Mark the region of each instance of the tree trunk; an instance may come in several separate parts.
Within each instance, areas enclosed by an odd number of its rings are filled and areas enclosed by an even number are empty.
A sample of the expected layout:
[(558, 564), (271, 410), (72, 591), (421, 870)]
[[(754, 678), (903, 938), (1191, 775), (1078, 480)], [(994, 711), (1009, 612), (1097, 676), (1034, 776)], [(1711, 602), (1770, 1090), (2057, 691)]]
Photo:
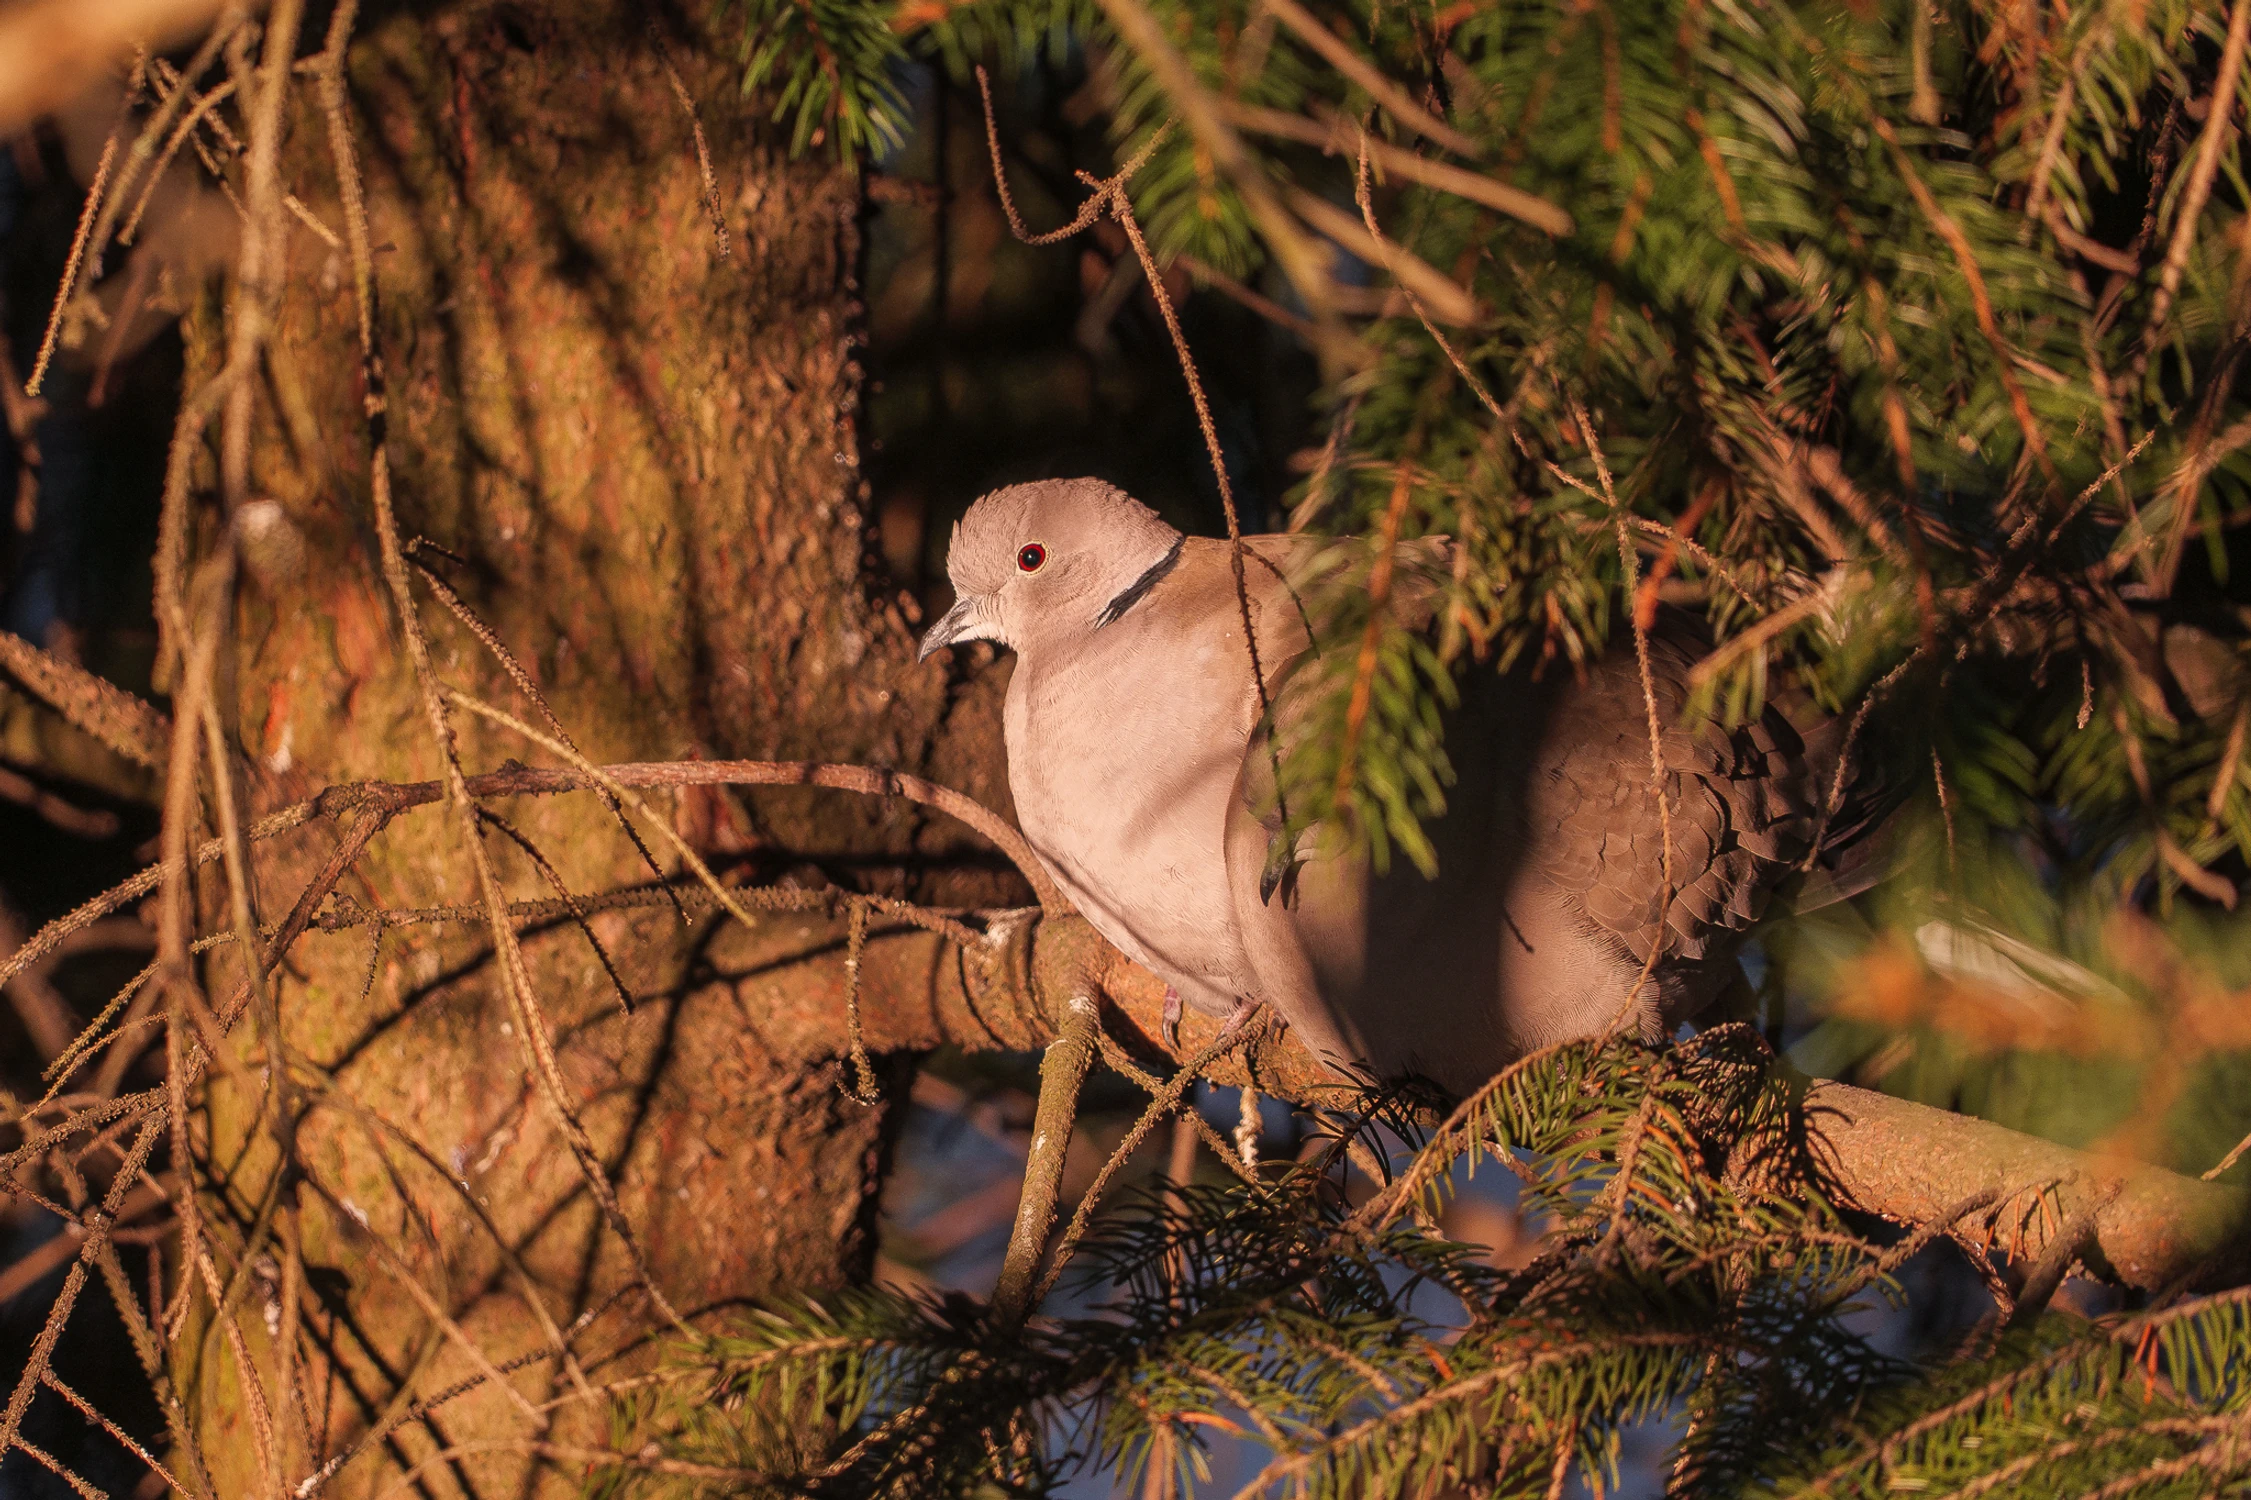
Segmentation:
[[(824, 161), (790, 163), (739, 90), (734, 35), (705, 8), (648, 25), (640, 7), (576, 0), (555, 5), (473, 4), (371, 20), (351, 52), (352, 122), (366, 179), (401, 529), (446, 549), (431, 560), (509, 647), (588, 758), (815, 757), (911, 768), (991, 802), (1004, 797), (992, 682), (950, 692), (941, 670), (915, 668), (909, 605), (871, 595), (855, 436), (856, 182)], [(304, 1405), (271, 1412), (290, 1485), (369, 1431), (407, 1382), (420, 1397), (546, 1345), (560, 1326), (594, 1385), (645, 1361), (663, 1325), (567, 1147), (476, 922), (378, 926), (307, 934), (279, 976), (284, 1034), (304, 1065), (293, 1097), (307, 1179), (276, 1184), (254, 1097), (215, 1074), (206, 1119), (220, 1244), (241, 1245), (271, 1197), (275, 1233), (301, 1232), (308, 1273), (298, 1352)], [(762, 1015), (759, 985), (703, 982), (737, 962), (746, 939), (661, 907), (598, 913), (590, 924), (639, 1004), (626, 1015), (590, 939), (568, 920), (530, 933), (526, 949), (570, 1108), (590, 1133), (658, 1288), (689, 1318), (780, 1290), (819, 1291), (865, 1277), (888, 1112), (844, 1096), (842, 1017)], [(307, 540), (303, 571), (244, 595), (234, 705), (265, 808), (346, 780), (430, 778), (442, 772), (378, 565), (349, 259), (293, 223), (254, 475)], [(768, 880), (818, 862), (903, 894), (902, 862), (983, 861), (974, 838), (904, 805), (811, 791), (762, 795), (753, 808), (704, 791), (658, 804), (691, 842)], [(428, 1493), (519, 1493), (536, 1426), (491, 1382), (391, 1432), (338, 1475), (331, 1493), (374, 1494), (414, 1464)], [(458, 821), (442, 807), (403, 817), (377, 838), (338, 889), (359, 907), (405, 909), (478, 900)], [(200, 1325), (174, 1354), (220, 1496), (262, 1494), (255, 1402), (245, 1400), (221, 1331)], [(654, 878), (600, 802), (582, 794), (494, 809), (574, 893)], [(484, 646), (416, 583), (440, 677), (541, 723)], [(284, 179), (341, 236), (345, 215), (316, 90), (302, 89), (285, 150)], [(341, 820), (288, 836), (261, 874), (261, 920), (276, 921), (344, 832)], [(551, 755), (458, 712), (459, 754), (469, 770)], [(485, 838), (512, 898), (552, 897), (550, 879), (505, 829)], [(988, 861), (916, 893), (984, 904), (1021, 897)], [(720, 259), (690, 119), (667, 68), (697, 104), (732, 249)], [(532, 1405), (578, 1388), (552, 1356), (509, 1377)], [(215, 305), (190, 322), (191, 387), (225, 352)], [(563, 1406), (546, 1443), (601, 1442), (601, 1402)], [(286, 1292), (253, 1256), (249, 1297), (278, 1328)]]

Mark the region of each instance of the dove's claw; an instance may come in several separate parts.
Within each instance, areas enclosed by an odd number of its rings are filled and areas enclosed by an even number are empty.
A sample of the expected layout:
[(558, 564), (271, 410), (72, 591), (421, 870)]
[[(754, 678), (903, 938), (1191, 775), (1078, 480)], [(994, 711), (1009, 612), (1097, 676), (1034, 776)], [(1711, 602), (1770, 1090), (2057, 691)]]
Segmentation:
[(1262, 1007), (1262, 1003), (1249, 995), (1237, 995), (1234, 1008), (1223, 1023), (1221, 1030), (1221, 1038), (1231, 1038), (1245, 1026)]
[(1164, 1044), (1169, 1048), (1177, 1048), (1179, 1043), (1179, 1027), (1183, 1012), (1182, 999), (1176, 988), (1168, 984), (1164, 998), (1161, 1033)]

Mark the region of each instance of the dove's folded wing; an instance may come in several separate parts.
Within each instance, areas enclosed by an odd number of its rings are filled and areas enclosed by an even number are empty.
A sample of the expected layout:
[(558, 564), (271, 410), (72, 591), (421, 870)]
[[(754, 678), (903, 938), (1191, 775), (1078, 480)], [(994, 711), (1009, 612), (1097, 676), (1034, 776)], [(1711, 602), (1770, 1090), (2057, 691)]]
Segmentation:
[[(1385, 1074), (1412, 1071), (1465, 1090), (1534, 1046), (1621, 1029), (1653, 1039), (1702, 1006), (1732, 976), (1737, 948), (1774, 893), (1791, 882), (1813, 832), (1812, 781), (1796, 734), (1777, 713), (1736, 729), (1683, 720), (1696, 635), (1672, 618), (1650, 644), (1668, 810), (1653, 795), (1648, 705), (1631, 645), (1612, 651), (1584, 674), (1471, 671), (1446, 728), (1456, 775), (1445, 815), (1425, 824), (1440, 859), (1434, 881), (1399, 862), (1380, 876), (1361, 857), (1324, 851), (1316, 836), (1300, 842), (1308, 857), (1270, 901), (1259, 888), (1275, 829), (1267, 747), (1254, 741), (1231, 805), (1227, 852), (1238, 929), (1273, 1004), (1339, 1059)], [(1285, 746), (1293, 724), (1286, 700), (1280, 722)]]

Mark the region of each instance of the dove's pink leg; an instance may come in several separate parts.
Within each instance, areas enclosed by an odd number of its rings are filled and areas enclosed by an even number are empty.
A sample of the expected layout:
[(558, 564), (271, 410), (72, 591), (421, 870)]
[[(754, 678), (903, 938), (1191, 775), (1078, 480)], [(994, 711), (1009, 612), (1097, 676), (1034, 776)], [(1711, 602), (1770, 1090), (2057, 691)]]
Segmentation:
[(1163, 1043), (1170, 1048), (1177, 1048), (1179, 1027), (1183, 1012), (1182, 998), (1175, 987), (1168, 984), (1165, 991), (1163, 1006), (1161, 1032)]

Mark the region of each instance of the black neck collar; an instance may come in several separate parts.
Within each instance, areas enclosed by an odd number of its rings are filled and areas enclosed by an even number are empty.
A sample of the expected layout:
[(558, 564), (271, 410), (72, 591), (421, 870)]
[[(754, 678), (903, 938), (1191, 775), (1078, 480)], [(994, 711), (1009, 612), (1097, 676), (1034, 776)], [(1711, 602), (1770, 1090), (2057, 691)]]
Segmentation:
[(1167, 552), (1108, 602), (1094, 620), (1094, 628), (1098, 630), (1116, 621), (1142, 599), (1176, 567), (1182, 554), (1186, 537), (1178, 536)]

